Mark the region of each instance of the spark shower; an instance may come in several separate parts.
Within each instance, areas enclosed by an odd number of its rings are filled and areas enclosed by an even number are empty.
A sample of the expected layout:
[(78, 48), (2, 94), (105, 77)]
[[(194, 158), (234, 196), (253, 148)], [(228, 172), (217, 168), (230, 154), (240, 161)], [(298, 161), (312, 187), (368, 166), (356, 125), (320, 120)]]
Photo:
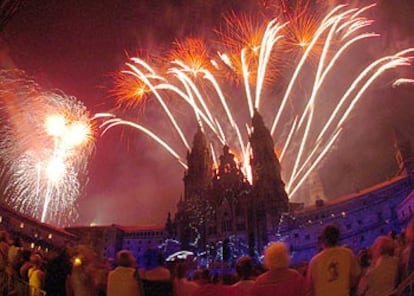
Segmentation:
[(60, 226), (67, 226), (78, 218), (76, 201), (87, 181), (87, 163), (94, 146), (90, 118), (85, 106), (75, 98), (68, 96), (57, 90), (49, 91), (43, 89), (28, 77), (24, 72), (17, 70), (1, 70), (0, 78), (0, 191), (6, 203), (20, 212), (31, 216), (41, 221)]
[[(199, 125), (208, 137), (212, 156), (215, 164), (217, 152), (225, 144), (230, 146), (247, 179), (251, 179), (250, 161), (251, 151), (248, 139), (251, 129), (251, 119), (255, 110), (262, 114), (274, 139), (277, 153), (282, 165), (282, 174), (290, 198), (296, 194), (309, 176), (327, 155), (341, 134), (344, 125), (351, 124), (350, 116), (366, 93), (388, 70), (411, 65), (414, 48), (409, 48), (370, 60), (356, 61), (362, 46), (379, 38), (379, 34), (368, 31), (373, 21), (366, 16), (369, 11), (375, 9), (375, 3), (361, 8), (339, 5), (323, 16), (312, 14), (308, 6), (299, 7), (292, 13), (262, 23), (248, 16), (231, 14), (225, 17), (225, 25), (216, 31), (219, 41), (207, 43), (200, 38), (189, 38), (183, 41), (177, 41), (165, 57), (143, 56), (130, 58), (125, 67), (115, 79), (116, 85), (114, 92), (117, 96), (119, 105), (126, 109), (141, 108), (140, 116), (133, 120), (111, 114), (101, 114), (109, 117), (101, 126), (104, 133), (116, 126), (124, 125), (133, 127), (148, 136), (161, 146), (186, 169), (185, 151), (191, 149), (189, 139), (192, 135), (187, 127)], [(145, 114), (148, 108), (151, 115), (163, 113), (162, 128), (158, 121), (146, 121)], [(167, 121), (174, 132), (173, 138), (165, 132)], [(344, 72), (349, 61), (353, 67)]]

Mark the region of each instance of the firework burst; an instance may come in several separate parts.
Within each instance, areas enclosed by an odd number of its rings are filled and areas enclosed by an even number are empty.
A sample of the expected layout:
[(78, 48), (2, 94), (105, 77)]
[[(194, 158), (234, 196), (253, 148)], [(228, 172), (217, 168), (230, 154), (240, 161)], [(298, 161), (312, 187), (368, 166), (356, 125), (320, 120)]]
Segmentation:
[(1, 117), (0, 140), (0, 189), (5, 202), (17, 210), (45, 222), (61, 226), (68, 225), (77, 218), (76, 201), (80, 195), (87, 179), (87, 162), (93, 148), (92, 132), (88, 113), (84, 105), (73, 97), (69, 97), (58, 91), (46, 91), (26, 76), (22, 71), (0, 71), (0, 113)]
[[(137, 123), (115, 118), (106, 121), (102, 126), (106, 130), (118, 125), (134, 126), (161, 144), (185, 167), (184, 157), (180, 156), (178, 141), (188, 150), (187, 127), (196, 121), (208, 137), (213, 157), (224, 143), (232, 147), (245, 174), (249, 179), (250, 171), (249, 161), (251, 154), (248, 138), (251, 131), (251, 119), (256, 109), (261, 113), (271, 130), (281, 160), (283, 169), (282, 174), (287, 185), (286, 189), (291, 197), (295, 195), (311, 172), (315, 170), (333, 146), (358, 102), (372, 85), (387, 71), (394, 68), (411, 65), (412, 48), (374, 59), (347, 72), (345, 79), (335, 80), (343, 65), (353, 61), (358, 52), (353, 50), (359, 44), (380, 35), (365, 30), (373, 22), (364, 16), (367, 10), (372, 9), (374, 5), (358, 8), (341, 5), (334, 8), (323, 17), (307, 16), (307, 7), (301, 6), (299, 13), (293, 13), (294, 18), (284, 21), (275, 19), (259, 24), (246, 17), (228, 16), (226, 22), (229, 27), (219, 31), (220, 38), (218, 55), (206, 60), (220, 60), (237, 75), (241, 85), (231, 86), (220, 80), (208, 68), (197, 67), (197, 80), (186, 58), (176, 54), (168, 70), (161, 74), (142, 59), (132, 58), (123, 72), (146, 84), (164, 112), (179, 139), (171, 140), (172, 146), (167, 144), (168, 140), (154, 125), (152, 130), (143, 122)], [(291, 50), (285, 50), (284, 65), (289, 61), (290, 72), (284, 71), (283, 83), (270, 84), (271, 92), (264, 93), (265, 88), (269, 88), (268, 79), (280, 65), (275, 57), (278, 53), (278, 47), (285, 48), (290, 46)], [(173, 114), (174, 103), (167, 104), (163, 96), (175, 96), (187, 105), (189, 111)], [(291, 54), (305, 38), (300, 54)], [(332, 91), (332, 82), (336, 87)]]

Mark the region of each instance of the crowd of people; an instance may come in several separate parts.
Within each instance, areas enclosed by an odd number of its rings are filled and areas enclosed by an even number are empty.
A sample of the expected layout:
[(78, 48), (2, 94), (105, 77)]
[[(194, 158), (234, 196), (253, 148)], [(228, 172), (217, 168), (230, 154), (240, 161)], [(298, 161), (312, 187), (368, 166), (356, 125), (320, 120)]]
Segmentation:
[[(352, 295), (363, 296), (414, 295), (414, 220), (403, 233), (378, 237), (370, 248), (361, 250), (356, 255), (349, 247), (339, 245), (340, 237), (339, 227), (332, 225), (325, 226), (321, 235), (321, 248), (310, 261), (296, 266), (291, 266), (288, 246), (282, 242), (271, 242), (264, 251), (263, 262), (259, 264), (248, 256), (242, 256), (236, 261), (233, 273), (217, 273), (205, 268), (195, 268), (184, 260), (165, 267), (162, 254), (154, 250), (146, 255), (144, 266), (138, 266), (134, 257), (129, 250), (118, 251), (114, 264), (106, 259), (100, 261), (90, 247), (78, 246), (57, 252), (51, 252), (47, 255), (24, 249), (18, 237), (10, 240), (8, 232), (0, 231), (0, 295), (18, 295), (83, 296), (96, 295), (119, 296), (170, 296), (205, 296), (209, 295), (242, 296), (256, 296), (279, 295), (291, 296), (312, 295)], [(21, 283), (25, 284), (26, 289), (22, 288)]]

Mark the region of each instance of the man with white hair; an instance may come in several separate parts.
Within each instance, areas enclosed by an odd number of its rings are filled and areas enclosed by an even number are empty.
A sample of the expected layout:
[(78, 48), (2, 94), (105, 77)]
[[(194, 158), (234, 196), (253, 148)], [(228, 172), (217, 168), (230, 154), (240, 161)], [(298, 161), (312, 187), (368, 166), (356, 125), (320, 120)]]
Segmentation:
[(301, 296), (305, 295), (305, 281), (302, 275), (295, 270), (288, 267), (289, 265), (290, 258), (286, 244), (279, 242), (272, 243), (266, 248), (264, 256), (264, 262), (268, 270), (257, 278), (252, 290), (252, 296), (259, 296), (282, 295), (287, 296)]

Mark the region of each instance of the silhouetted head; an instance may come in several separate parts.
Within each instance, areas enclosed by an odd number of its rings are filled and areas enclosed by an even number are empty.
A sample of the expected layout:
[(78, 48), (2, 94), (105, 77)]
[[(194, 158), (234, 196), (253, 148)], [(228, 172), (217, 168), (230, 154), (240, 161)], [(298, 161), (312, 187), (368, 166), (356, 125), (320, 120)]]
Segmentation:
[(10, 242), (10, 238), (8, 232), (4, 231), (0, 231), (0, 242), (5, 242), (9, 244)]
[(338, 244), (339, 240), (340, 233), (339, 229), (336, 225), (330, 224), (332, 225), (327, 225), (323, 230), (321, 239), (326, 247), (336, 246)]
[(130, 251), (126, 250), (122, 250), (118, 252), (116, 256), (117, 264), (118, 266), (127, 267), (134, 267), (135, 265), (135, 259), (133, 255)]
[(253, 270), (253, 263), (251, 257), (247, 256), (243, 256), (239, 258), (236, 263), (236, 271), (239, 277), (244, 280), (247, 279), (249, 279), (252, 274)]
[(40, 255), (36, 253), (30, 256), (30, 263), (31, 263), (35, 266), (39, 267), (41, 265), (42, 261), (42, 259)]

